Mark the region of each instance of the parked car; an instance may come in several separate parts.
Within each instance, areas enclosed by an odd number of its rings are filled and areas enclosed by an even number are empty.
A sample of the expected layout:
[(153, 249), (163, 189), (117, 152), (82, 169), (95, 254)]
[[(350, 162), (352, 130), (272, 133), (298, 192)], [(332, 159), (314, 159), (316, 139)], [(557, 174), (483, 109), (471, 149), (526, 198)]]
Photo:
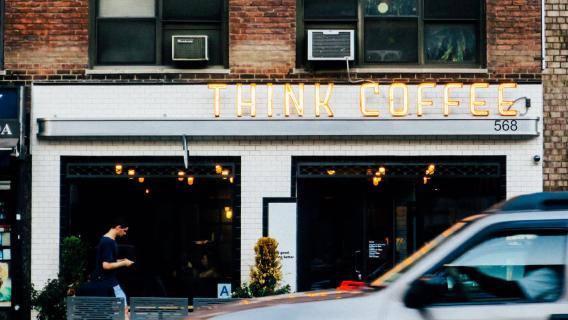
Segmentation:
[(365, 288), (350, 290), (338, 290), (309, 292), (257, 299), (243, 300), (237, 303), (215, 307), (192, 314), (189, 319), (216, 319), (220, 320), (241, 319), (323, 319), (416, 320), (421, 319), (444, 320), (477, 320), (481, 319), (500, 320), (553, 320), (568, 319), (567, 269), (568, 209), (568, 192), (555, 193), (539, 193), (520, 196), (498, 205), (484, 213), (469, 217), (457, 223)]

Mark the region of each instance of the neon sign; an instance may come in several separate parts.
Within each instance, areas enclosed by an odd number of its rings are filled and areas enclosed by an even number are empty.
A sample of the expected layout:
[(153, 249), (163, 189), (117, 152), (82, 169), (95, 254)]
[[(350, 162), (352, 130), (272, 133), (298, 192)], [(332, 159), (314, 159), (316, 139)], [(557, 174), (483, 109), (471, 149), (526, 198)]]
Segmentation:
[[(505, 117), (518, 117), (519, 111), (513, 108), (514, 101), (506, 98), (506, 93), (517, 88), (517, 83), (504, 83), (496, 85), (497, 89), (497, 97), (489, 109), (487, 101), (480, 98), (480, 93), (495, 90), (495, 86), (491, 86), (487, 83), (475, 83), (470, 85), (467, 100), (456, 96), (456, 91), (464, 89), (464, 83), (455, 83), (439, 84), (431, 82), (422, 83), (415, 86), (404, 83), (380, 84), (373, 81), (359, 85), (359, 110), (362, 117), (377, 118), (389, 115), (394, 118), (404, 118), (413, 114), (419, 117), (424, 117), (424, 110), (438, 108), (444, 117), (450, 117), (456, 108), (460, 108), (465, 104), (469, 104), (468, 108), (469, 114), (475, 117), (487, 117), (493, 115)], [(305, 99), (306, 85), (302, 83), (295, 85), (287, 83), (283, 85), (283, 103), (282, 108), (284, 117), (304, 117), (307, 105)], [(259, 85), (253, 84), (236, 84), (236, 117), (257, 117), (258, 105), (258, 98)], [(316, 119), (325, 116), (331, 118), (335, 116), (332, 102), (335, 85), (331, 83), (324, 84), (316, 83), (313, 85), (314, 99), (312, 105)], [(221, 91), (228, 89), (228, 84), (214, 83), (207, 86), (213, 92), (213, 115), (217, 118), (221, 116)], [(275, 114), (274, 87), (272, 83), (262, 85), (266, 95), (266, 101), (262, 107), (267, 109), (266, 116), (271, 119)], [(386, 101), (387, 105), (380, 105), (374, 104), (369, 101), (373, 96), (379, 96), (382, 87), (388, 87)], [(437, 102), (426, 96), (439, 86), (443, 91), (441, 101)], [(416, 87), (416, 94), (414, 100), (409, 93), (410, 88)], [(248, 99), (244, 97), (244, 91), (248, 89)], [(383, 108), (388, 110), (383, 114), (379, 111)]]

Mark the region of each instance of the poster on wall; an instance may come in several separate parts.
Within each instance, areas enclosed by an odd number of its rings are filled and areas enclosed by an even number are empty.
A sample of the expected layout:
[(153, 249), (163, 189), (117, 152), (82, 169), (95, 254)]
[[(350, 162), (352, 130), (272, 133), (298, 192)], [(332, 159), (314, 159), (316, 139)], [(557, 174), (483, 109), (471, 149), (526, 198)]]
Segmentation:
[(11, 307), (11, 295), (12, 289), (11, 280), (9, 276), (9, 264), (6, 262), (0, 262), (0, 307)]
[(268, 236), (277, 240), (279, 244), (278, 248), (280, 256), (282, 259), (282, 272), (283, 276), (281, 286), (290, 285), (291, 291), (293, 292), (297, 291), (297, 206), (296, 202), (272, 202), (268, 204)]

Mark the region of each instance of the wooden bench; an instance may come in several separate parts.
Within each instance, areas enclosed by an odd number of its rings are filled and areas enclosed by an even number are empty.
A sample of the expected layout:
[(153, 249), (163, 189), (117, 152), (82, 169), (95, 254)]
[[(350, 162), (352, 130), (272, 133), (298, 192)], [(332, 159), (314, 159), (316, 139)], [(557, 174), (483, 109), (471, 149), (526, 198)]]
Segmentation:
[(78, 296), (67, 297), (67, 320), (125, 320), (125, 305), (123, 299), (114, 297), (100, 297)]
[(223, 299), (215, 298), (203, 298), (195, 297), (197, 298), (193, 298), (193, 310), (207, 306), (222, 304), (236, 302), (237, 302), (243, 299), (235, 298), (227, 298)]
[(166, 298), (144, 297), (130, 297), (130, 316), (132, 320), (174, 320), (183, 319), (188, 316), (188, 298)]

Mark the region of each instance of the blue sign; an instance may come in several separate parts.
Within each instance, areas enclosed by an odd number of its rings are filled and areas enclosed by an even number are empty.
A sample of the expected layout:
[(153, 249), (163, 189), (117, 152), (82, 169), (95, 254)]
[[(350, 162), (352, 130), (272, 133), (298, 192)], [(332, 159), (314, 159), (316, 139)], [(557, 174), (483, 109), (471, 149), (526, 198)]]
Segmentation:
[(0, 119), (18, 119), (19, 101), (19, 88), (16, 87), (12, 88), (0, 88)]

